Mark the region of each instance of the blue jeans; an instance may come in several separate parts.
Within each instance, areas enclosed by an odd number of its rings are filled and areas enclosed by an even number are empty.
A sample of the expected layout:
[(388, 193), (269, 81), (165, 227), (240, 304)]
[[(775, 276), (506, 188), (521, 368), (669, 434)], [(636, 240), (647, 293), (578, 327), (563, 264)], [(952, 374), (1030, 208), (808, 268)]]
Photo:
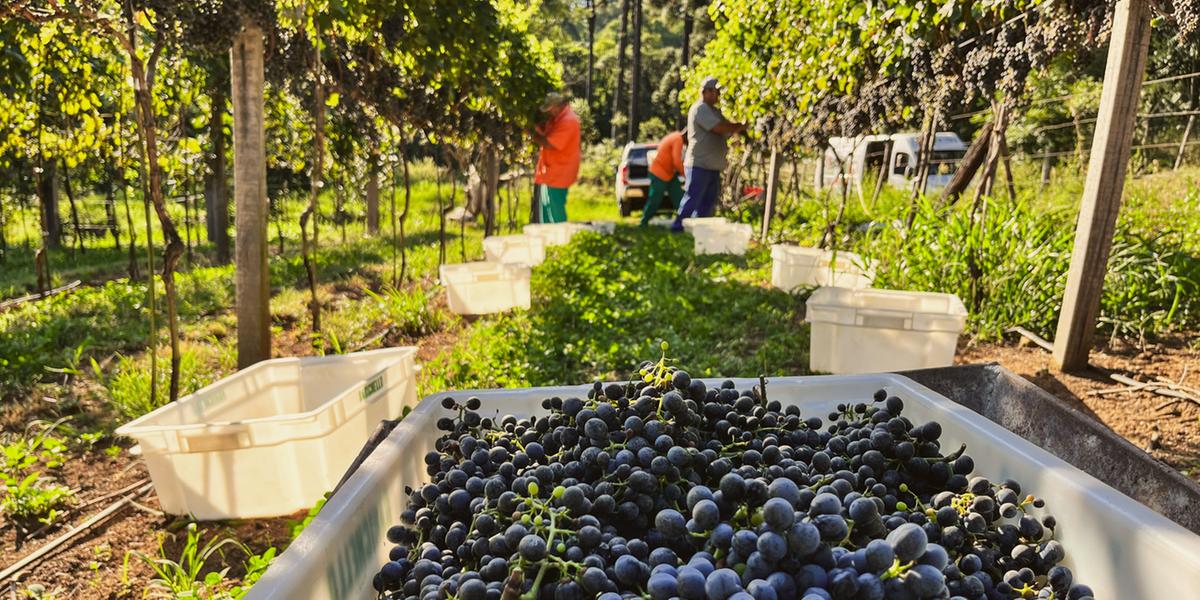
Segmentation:
[(713, 215), (720, 188), (720, 171), (696, 167), (687, 167), (686, 172), (686, 182), (685, 192), (679, 208), (677, 217), (672, 225), (672, 231), (683, 231), (682, 221), (684, 218), (699, 217), (709, 217)]

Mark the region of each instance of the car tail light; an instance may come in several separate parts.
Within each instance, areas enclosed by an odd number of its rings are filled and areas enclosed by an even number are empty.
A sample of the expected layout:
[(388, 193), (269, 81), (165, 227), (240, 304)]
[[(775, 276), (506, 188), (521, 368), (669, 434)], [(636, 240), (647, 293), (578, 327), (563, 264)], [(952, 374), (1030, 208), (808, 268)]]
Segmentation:
[(621, 174), (622, 183), (625, 185), (629, 185), (629, 167), (630, 166), (626, 165), (622, 167)]

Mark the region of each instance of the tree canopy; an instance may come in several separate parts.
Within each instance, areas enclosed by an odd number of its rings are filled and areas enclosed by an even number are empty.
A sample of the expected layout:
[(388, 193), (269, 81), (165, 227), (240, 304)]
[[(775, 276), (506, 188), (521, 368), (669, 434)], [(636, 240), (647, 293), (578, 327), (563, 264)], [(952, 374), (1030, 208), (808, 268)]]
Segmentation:
[[(981, 3), (962, 0), (931, 2), (835, 0), (827, 2), (739, 0), (717, 0), (709, 9), (718, 33), (690, 78), (719, 75), (731, 91), (724, 102), (737, 117), (757, 123), (757, 132), (784, 146), (815, 145), (832, 136), (851, 135), (910, 127), (926, 118), (941, 120), (952, 114), (997, 102), (1011, 108), (1027, 100), (1026, 88), (1030, 74), (1045, 69), (1055, 57), (1095, 48), (1106, 42), (1113, 1), (1023, 0)], [(1173, 34), (1187, 40), (1196, 38), (1197, 10), (1191, 1), (1162, 6), (1161, 18), (1175, 24)]]

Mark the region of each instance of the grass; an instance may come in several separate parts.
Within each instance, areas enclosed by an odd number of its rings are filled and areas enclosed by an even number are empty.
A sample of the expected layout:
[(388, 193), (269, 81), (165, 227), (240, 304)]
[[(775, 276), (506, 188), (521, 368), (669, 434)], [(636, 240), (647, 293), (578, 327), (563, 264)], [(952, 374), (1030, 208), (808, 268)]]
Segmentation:
[[(97, 366), (93, 372), (102, 383), (108, 394), (111, 407), (123, 419), (131, 420), (147, 413), (161, 405), (162, 399), (167, 398), (169, 381), (168, 374), (163, 368), (159, 370), (156, 385), (159, 404), (151, 404), (151, 383), (148, 352), (132, 356), (118, 355), (115, 367), (107, 374)], [(229, 373), (236, 370), (236, 355), (231, 347), (218, 343), (215, 339), (208, 343), (185, 342), (181, 344), (180, 395), (187, 395), (215, 381), (220, 373)], [(160, 364), (169, 365), (169, 351), (163, 347), (158, 353)]]
[(672, 355), (686, 361), (697, 376), (747, 376), (806, 373), (808, 343), (807, 328), (802, 321), (802, 297), (767, 288), (770, 255), (760, 247), (744, 257), (693, 255), (691, 236), (669, 234), (663, 229), (642, 230), (624, 225), (612, 236), (580, 233), (568, 246), (550, 249), (547, 261), (533, 272), (531, 310), (492, 317), (477, 322), (454, 346), (433, 360), (421, 373), (423, 394), (455, 388), (557, 385), (631, 376), (642, 357), (654, 355), (663, 340), (670, 344)]
[[(154, 575), (150, 585), (145, 591), (147, 596), (161, 598), (202, 598), (214, 600), (236, 600), (242, 598), (253, 584), (260, 578), (276, 555), (276, 548), (270, 548), (261, 555), (255, 554), (242, 543), (232, 538), (215, 536), (205, 540), (196, 523), (189, 523), (185, 528), (186, 536), (178, 558), (169, 557), (165, 545), (166, 535), (160, 537), (158, 554), (154, 556), (135, 552), (135, 556), (152, 569)], [(245, 574), (238, 583), (232, 583), (227, 578), (229, 567), (212, 571), (209, 563), (220, 563), (226, 549), (241, 553), (248, 557), (244, 565)]]
[[(349, 351), (382, 344), (412, 343), (424, 336), (462, 326), (458, 319), (440, 307), (435, 280), (439, 260), (437, 187), (429, 164), (413, 169), (428, 176), (412, 185), (412, 209), (406, 226), (407, 260), (405, 281), (392, 285), (403, 265), (394, 252), (389, 198), (382, 199), (382, 232), (369, 235), (362, 221), (346, 223), (344, 244), (341, 227), (323, 223), (320, 248), (316, 255), (324, 325), (322, 338), (311, 340), (308, 288), (297, 242), (300, 233), (294, 219), (271, 224), (270, 260), (271, 310), (277, 352), (285, 355)], [(0, 399), (11, 400), (27, 395), (36, 385), (58, 388), (80, 379), (100, 384), (114, 421), (124, 421), (145, 413), (164, 403), (168, 358), (161, 281), (156, 282), (158, 293), (159, 376), (157, 402), (151, 404), (148, 347), (150, 337), (147, 282), (118, 278), (0, 312)], [(194, 267), (183, 265), (177, 277), (182, 338), (181, 391), (185, 394), (236, 370), (233, 265), (210, 265), (211, 246), (197, 246)], [(464, 227), (447, 222), (446, 261), (451, 262), (482, 259), (482, 229), (474, 223)], [(604, 190), (581, 185), (574, 190), (568, 209), (575, 220), (613, 218), (615, 211)], [(84, 266), (93, 278), (123, 273), (126, 255), (115, 251), (108, 239), (93, 241)], [(507, 192), (499, 209), (501, 234), (518, 230), (528, 215), (529, 189), (518, 187), (516, 221), (509, 224)], [(0, 286), (29, 286), (33, 271), (5, 270)], [(299, 213), (300, 199), (281, 202), (283, 214)], [(333, 198), (323, 198), (323, 212), (333, 214)], [(446, 185), (441, 190), (446, 205), (452, 190)], [(398, 189), (397, 209), (403, 206), (403, 188)], [(10, 267), (21, 257), (19, 251), (10, 254)]]
[(62, 516), (61, 511), (73, 500), (73, 492), (67, 487), (58, 483), (54, 477), (45, 474), (60, 470), (69, 455), (70, 446), (63, 436), (75, 434), (77, 442), (90, 447), (95, 440), (93, 435), (80, 435), (62, 419), (54, 423), (32, 422), (22, 434), (8, 435), (0, 444), (0, 481), (3, 485), (4, 494), (0, 498), (0, 514), (16, 526), (22, 536), (35, 529), (53, 524)]

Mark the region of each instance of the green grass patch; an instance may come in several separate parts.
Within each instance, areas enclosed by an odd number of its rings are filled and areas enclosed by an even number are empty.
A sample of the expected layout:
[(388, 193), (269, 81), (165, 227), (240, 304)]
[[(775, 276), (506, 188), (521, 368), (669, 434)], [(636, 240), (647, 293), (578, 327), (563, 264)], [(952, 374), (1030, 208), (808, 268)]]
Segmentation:
[(693, 255), (691, 236), (671, 234), (660, 228), (619, 227), (615, 235), (579, 234), (567, 246), (551, 249), (547, 261), (533, 272), (531, 310), (482, 319), (474, 324), (456, 345), (430, 362), (422, 372), (421, 389), (425, 394), (447, 389), (556, 385), (578, 383), (596, 379), (629, 378), (642, 358), (656, 354), (662, 341), (669, 342), (671, 355), (687, 362), (693, 375), (708, 377), (801, 374), (808, 371), (808, 328), (803, 322), (803, 297), (768, 288), (769, 253), (758, 247), (744, 257)]

